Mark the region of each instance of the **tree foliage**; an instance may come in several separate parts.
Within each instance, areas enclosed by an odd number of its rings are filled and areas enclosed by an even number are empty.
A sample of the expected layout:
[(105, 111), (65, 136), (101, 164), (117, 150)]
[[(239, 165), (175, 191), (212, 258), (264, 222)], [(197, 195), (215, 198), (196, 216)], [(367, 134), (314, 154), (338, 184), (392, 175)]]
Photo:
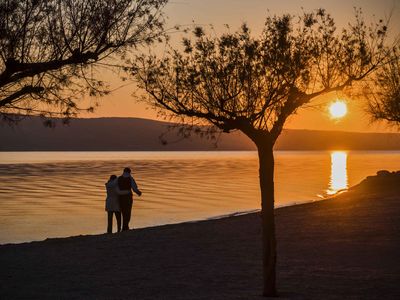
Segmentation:
[(316, 12), (305, 14), (299, 18), (287, 15), (267, 18), (262, 36), (253, 38), (249, 29), (245, 24), (237, 32), (224, 34), (219, 37), (207, 36), (202, 28), (198, 27), (193, 31), (193, 38), (183, 38), (183, 51), (171, 49), (164, 57), (159, 59), (155, 56), (140, 56), (133, 71), (150, 96), (150, 103), (173, 114), (205, 119), (224, 131), (243, 129), (243, 123), (252, 128), (270, 132), (274, 140), (278, 137), (287, 118), (299, 108), (317, 96), (331, 91), (344, 89), (351, 86), (352, 82), (363, 79), (380, 65), (386, 57), (382, 51), (387, 27), (378, 24), (373, 28), (368, 28), (362, 20), (361, 15), (357, 15), (356, 24), (338, 34), (333, 19), (323, 9)]
[(400, 47), (391, 50), (389, 62), (382, 67), (376, 74), (371, 85), (365, 87), (364, 94), (369, 100), (368, 103), (368, 108), (369, 112), (375, 120), (384, 120), (400, 125)]
[(10, 114), (57, 115), (69, 117), (79, 111), (77, 103), (84, 95), (101, 96), (108, 92), (103, 82), (97, 78), (96, 68), (102, 60), (112, 64), (114, 59), (123, 57), (127, 49), (150, 43), (159, 38), (163, 30), (163, 20), (161, 9), (168, 0), (0, 0), (0, 113), (4, 118)]
[(262, 35), (254, 38), (245, 24), (238, 31), (217, 36), (210, 36), (200, 27), (196, 27), (189, 36), (184, 37), (182, 41), (182, 49), (171, 49), (161, 57), (153, 55), (141, 55), (131, 70), (141, 86), (148, 94), (147, 102), (158, 109), (178, 118), (183, 122), (208, 122), (223, 131), (240, 130), (254, 142), (258, 150), (261, 197), (261, 206), (264, 292), (264, 296), (276, 296), (275, 280), (276, 248), (274, 213), (274, 166), (273, 147), (282, 130), (287, 119), (299, 108), (307, 104), (320, 95), (334, 91), (351, 89), (354, 82), (362, 81), (387, 61), (385, 42), (387, 28), (382, 21), (370, 26), (365, 24), (360, 11), (357, 11), (355, 23), (338, 33), (333, 18), (322, 9), (297, 17), (289, 15), (267, 17)]

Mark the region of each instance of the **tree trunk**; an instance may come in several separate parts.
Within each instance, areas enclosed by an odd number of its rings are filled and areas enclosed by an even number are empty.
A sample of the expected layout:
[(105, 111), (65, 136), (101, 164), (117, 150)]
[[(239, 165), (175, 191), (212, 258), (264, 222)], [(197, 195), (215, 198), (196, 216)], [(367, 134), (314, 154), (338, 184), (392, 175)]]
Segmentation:
[(262, 229), (263, 261), (263, 296), (268, 297), (272, 297), (277, 295), (276, 288), (276, 242), (275, 233), (274, 210), (274, 167), (273, 144), (271, 137), (267, 134), (263, 134), (255, 141), (258, 150), (259, 162), (259, 174), (261, 194), (261, 209)]

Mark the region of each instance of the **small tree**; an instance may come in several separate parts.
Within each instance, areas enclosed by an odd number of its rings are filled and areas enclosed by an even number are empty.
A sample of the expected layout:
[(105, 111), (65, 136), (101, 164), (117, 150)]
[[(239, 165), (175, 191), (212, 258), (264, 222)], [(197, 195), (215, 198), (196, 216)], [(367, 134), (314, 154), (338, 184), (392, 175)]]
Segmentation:
[(373, 79), (371, 84), (365, 87), (363, 95), (368, 98), (368, 110), (374, 120), (385, 120), (400, 125), (400, 47), (391, 50), (389, 62), (382, 67), (376, 74)]
[(77, 103), (85, 94), (94, 95), (103, 95), (108, 92), (102, 81), (97, 79), (95, 66), (100, 66), (99, 62), (123, 57), (127, 49), (151, 42), (159, 38), (163, 30), (163, 21), (161, 10), (168, 0), (4, 0), (0, 0), (0, 115), (6, 117), (14, 114), (51, 115), (55, 114), (67, 117), (73, 115), (79, 110)]
[(240, 130), (252, 140), (258, 149), (262, 228), (264, 296), (276, 296), (275, 272), (276, 258), (276, 248), (274, 214), (274, 164), (273, 147), (282, 130), (286, 120), (299, 108), (320, 95), (350, 87), (353, 81), (361, 80), (374, 71), (384, 58), (383, 49), (386, 27), (379, 24), (369, 30), (358, 13), (355, 24), (337, 35), (334, 22), (330, 15), (321, 9), (313, 13), (307, 13), (297, 19), (288, 15), (267, 18), (262, 36), (253, 39), (247, 26), (243, 25), (239, 31), (215, 37), (207, 36), (202, 28), (195, 27), (193, 41), (188, 38), (183, 38), (183, 51), (171, 50), (161, 58), (147, 55), (139, 57), (132, 71), (141, 85), (148, 93), (147, 101), (155, 107), (172, 115), (195, 120), (206, 120), (222, 131)]

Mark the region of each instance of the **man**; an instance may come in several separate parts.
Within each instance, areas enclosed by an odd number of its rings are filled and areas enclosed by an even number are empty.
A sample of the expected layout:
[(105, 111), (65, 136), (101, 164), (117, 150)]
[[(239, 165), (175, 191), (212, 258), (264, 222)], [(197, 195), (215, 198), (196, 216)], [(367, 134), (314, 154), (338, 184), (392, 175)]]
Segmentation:
[(131, 175), (131, 168), (125, 168), (122, 175), (118, 177), (118, 186), (121, 191), (129, 191), (129, 194), (125, 195), (120, 195), (119, 198), (120, 206), (122, 217), (122, 231), (129, 230), (129, 221), (130, 223), (132, 204), (133, 204), (132, 189), (139, 197), (143, 193), (139, 190), (135, 181)]

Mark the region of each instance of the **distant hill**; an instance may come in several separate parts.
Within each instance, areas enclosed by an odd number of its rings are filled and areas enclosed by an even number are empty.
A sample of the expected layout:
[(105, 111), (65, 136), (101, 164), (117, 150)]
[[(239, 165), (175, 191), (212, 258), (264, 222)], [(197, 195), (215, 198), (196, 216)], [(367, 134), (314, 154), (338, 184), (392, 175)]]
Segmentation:
[(400, 133), (361, 133), (337, 131), (298, 130), (285, 130), (278, 140), (275, 148), (281, 150), (400, 150)]
[[(194, 135), (189, 138), (181, 140), (176, 134), (178, 129), (170, 129), (171, 123), (135, 118), (109, 118), (73, 119), (70, 125), (63, 125), (59, 124), (54, 128), (44, 127), (41, 118), (30, 118), (22, 121), (17, 125), (12, 127), (0, 122), (0, 136), (1, 142), (0, 151), (146, 151), (235, 150), (255, 150), (254, 146), (250, 140), (239, 132), (221, 135), (216, 146), (214, 141)], [(284, 130), (276, 145), (275, 150), (400, 150), (400, 134), (388, 133), (360, 133), (325, 131), (303, 130)], [(165, 146), (159, 137), (164, 134), (164, 139), (168, 142)]]

